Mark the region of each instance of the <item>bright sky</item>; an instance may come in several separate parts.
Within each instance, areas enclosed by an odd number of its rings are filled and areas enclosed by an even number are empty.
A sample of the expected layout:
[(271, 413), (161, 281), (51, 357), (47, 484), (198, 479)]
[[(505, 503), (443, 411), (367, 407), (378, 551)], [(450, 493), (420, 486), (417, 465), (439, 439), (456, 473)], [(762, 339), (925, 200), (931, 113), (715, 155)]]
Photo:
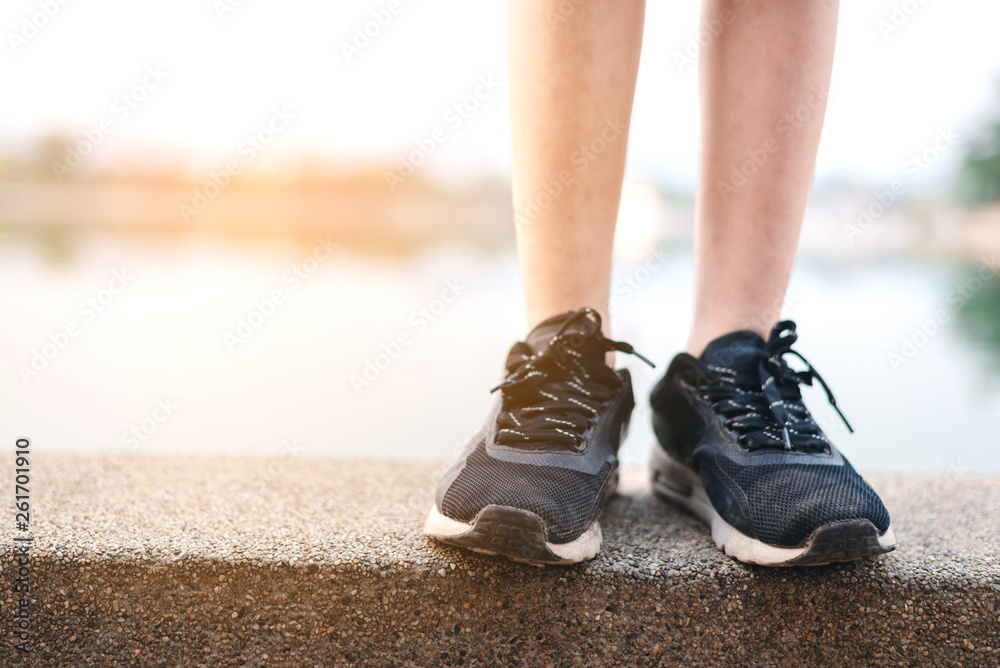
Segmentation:
[[(280, 106), (296, 117), (265, 149), (271, 157), (302, 149), (344, 164), (394, 158), (440, 126), (446, 139), (430, 160), (431, 168), (457, 173), (507, 169), (509, 145), (506, 102), (505, 3), (450, 0), (366, 0), (362, 2), (313, 2), (306, 0), (177, 0), (156, 3), (114, 0), (6, 0), (0, 10), (0, 87), (5, 97), (0, 122), (0, 142), (19, 146), (57, 128), (76, 136), (110, 118), (114, 126), (95, 156), (107, 158), (139, 147), (196, 158), (212, 166), (235, 156), (247, 135), (265, 127)], [(1000, 51), (995, 47), (1000, 3), (988, 0), (844, 0), (833, 89), (818, 169), (820, 177), (843, 174), (880, 179), (892, 178), (910, 155), (930, 145), (940, 127), (954, 126), (961, 138), (990, 102), (1000, 79)], [(696, 75), (692, 65), (679, 69), (674, 60), (697, 31), (697, 2), (648, 2), (643, 58), (635, 108), (629, 168), (632, 179), (663, 179), (683, 186), (692, 183), (697, 151)], [(363, 50), (348, 62), (341, 48), (372, 15), (397, 3), (399, 10)], [(468, 118), (446, 117), (449, 107), (476, 90), (480, 77), (492, 77), (500, 84)], [(59, 8), (36, 32), (25, 24), (49, 5)], [(897, 6), (900, 29), (884, 38), (878, 21), (889, 20)], [(146, 79), (142, 102), (118, 99)], [(145, 73), (149, 67), (165, 72), (161, 82)], [(957, 150), (938, 163), (945, 169)]]

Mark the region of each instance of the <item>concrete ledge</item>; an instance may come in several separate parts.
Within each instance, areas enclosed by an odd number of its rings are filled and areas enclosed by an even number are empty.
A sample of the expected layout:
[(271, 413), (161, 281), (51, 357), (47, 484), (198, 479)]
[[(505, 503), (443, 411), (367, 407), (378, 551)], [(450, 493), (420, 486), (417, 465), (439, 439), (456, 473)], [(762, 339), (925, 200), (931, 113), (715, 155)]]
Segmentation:
[[(566, 569), (538, 569), (467, 554), (427, 542), (419, 532), (441, 465), (295, 458), (203, 457), (36, 455), (32, 458), (31, 652), (25, 665), (247, 666), (304, 665), (771, 665), (1000, 665), (1000, 479), (965, 476), (871, 476), (891, 511), (900, 550), (878, 561), (776, 571), (742, 565), (718, 553), (700, 522), (651, 496), (643, 471), (625, 471), (621, 493), (604, 516), (605, 550), (595, 562)], [(26, 658), (12, 648), (11, 621), (18, 596), (12, 593), (13, 511), (0, 529), (3, 635), (0, 666)], [(13, 500), (12, 468), (3, 487)]]

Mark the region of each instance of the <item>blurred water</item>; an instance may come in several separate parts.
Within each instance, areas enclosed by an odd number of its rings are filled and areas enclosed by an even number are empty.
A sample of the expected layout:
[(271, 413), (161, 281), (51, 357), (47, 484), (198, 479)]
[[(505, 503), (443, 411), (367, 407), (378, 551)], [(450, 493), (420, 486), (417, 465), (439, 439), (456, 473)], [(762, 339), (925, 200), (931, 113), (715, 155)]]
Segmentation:
[[(249, 246), (200, 240), (161, 242), (90, 240), (55, 259), (46, 247), (10, 239), (0, 245), (0, 325), (4, 330), (0, 384), (5, 443), (27, 435), (38, 450), (308, 453), (361, 457), (450, 458), (479, 424), (492, 399), (486, 390), (498, 381), (507, 348), (524, 330), (515, 258), (510, 254), (483, 255), (449, 248), (409, 259), (366, 260), (340, 249), (324, 261), (321, 245)], [(836, 422), (821, 390), (809, 389), (810, 404), (857, 467), (872, 470), (942, 471), (956, 474), (1000, 471), (1000, 287), (988, 282), (958, 308), (953, 286), (977, 269), (938, 262), (895, 261), (844, 266), (805, 259), (796, 270), (784, 314), (799, 321), (800, 350), (826, 378), (857, 433), (851, 436)], [(690, 311), (691, 261), (688, 249), (675, 247), (662, 265), (644, 258), (617, 262), (614, 336), (629, 341), (659, 365), (655, 372), (628, 356), (621, 361), (634, 373), (637, 407), (622, 459), (642, 465), (651, 442), (647, 391), (685, 340)], [(915, 342), (913, 358), (893, 370), (888, 353), (900, 350), (904, 338)], [(919, 336), (920, 324), (943, 308), (950, 318), (929, 336)], [(370, 384), (358, 387), (351, 376), (364, 377), (367, 363)]]

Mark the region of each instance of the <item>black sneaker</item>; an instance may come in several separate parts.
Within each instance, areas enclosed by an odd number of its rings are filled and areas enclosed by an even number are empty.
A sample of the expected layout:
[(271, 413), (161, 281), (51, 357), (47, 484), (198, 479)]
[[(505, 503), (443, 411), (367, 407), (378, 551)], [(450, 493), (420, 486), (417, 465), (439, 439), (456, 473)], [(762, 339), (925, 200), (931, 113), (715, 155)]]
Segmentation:
[(605, 364), (605, 353), (612, 350), (636, 354), (630, 345), (603, 337), (600, 315), (588, 308), (547, 319), (536, 327), (523, 342), (515, 343), (507, 357), (507, 378), (496, 388), (502, 392), (483, 428), (468, 445), (457, 463), (446, 472), (437, 488), (435, 503), (425, 522), (424, 533), (432, 538), (478, 552), (538, 565), (575, 563), (595, 557), (603, 541), (598, 520), (605, 503), (617, 487), (617, 452), (625, 436), (634, 404), (629, 371), (612, 369)]
[[(774, 328), (767, 343), (757, 333), (742, 331), (723, 336), (711, 342), (699, 360), (687, 354), (678, 355), (652, 393), (653, 425), (660, 447), (653, 446), (653, 486), (658, 493), (692, 511), (710, 525), (716, 546), (742, 562), (776, 566), (814, 565), (853, 560), (889, 552), (896, 547), (889, 516), (879, 497), (826, 437), (802, 402), (799, 386), (818, 380), (836, 410), (835, 399), (818, 373), (791, 347), (797, 337), (793, 321), (783, 321)], [(794, 372), (783, 359), (786, 354), (795, 355), (809, 368)]]

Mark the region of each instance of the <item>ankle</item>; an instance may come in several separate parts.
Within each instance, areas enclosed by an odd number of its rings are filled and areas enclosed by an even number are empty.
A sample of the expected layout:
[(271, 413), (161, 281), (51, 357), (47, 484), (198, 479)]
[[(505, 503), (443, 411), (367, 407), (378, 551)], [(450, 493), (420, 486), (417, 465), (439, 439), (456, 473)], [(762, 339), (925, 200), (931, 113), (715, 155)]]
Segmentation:
[(594, 310), (600, 318), (601, 324), (601, 331), (604, 336), (610, 338), (610, 320), (607, 306), (593, 306), (585, 302), (577, 306), (570, 306), (566, 305), (554, 306), (549, 305), (543, 308), (529, 306), (527, 310), (527, 323), (526, 334), (530, 334), (538, 326), (545, 321), (556, 316), (572, 313), (588, 307)]
[[(543, 323), (556, 316), (568, 315), (587, 307), (569, 308), (553, 308), (541, 309), (528, 307), (528, 329), (525, 340)], [(600, 327), (602, 335), (606, 338), (611, 339), (608, 312), (607, 308), (590, 307), (600, 319)], [(616, 356), (614, 350), (610, 350), (605, 353), (605, 362), (611, 369), (615, 369)]]
[(723, 321), (712, 323), (695, 323), (692, 327), (686, 348), (686, 352), (695, 357), (699, 357), (711, 342), (724, 335), (739, 331), (749, 331), (757, 333), (766, 340), (769, 332), (774, 323), (762, 325), (758, 319), (739, 321)]

